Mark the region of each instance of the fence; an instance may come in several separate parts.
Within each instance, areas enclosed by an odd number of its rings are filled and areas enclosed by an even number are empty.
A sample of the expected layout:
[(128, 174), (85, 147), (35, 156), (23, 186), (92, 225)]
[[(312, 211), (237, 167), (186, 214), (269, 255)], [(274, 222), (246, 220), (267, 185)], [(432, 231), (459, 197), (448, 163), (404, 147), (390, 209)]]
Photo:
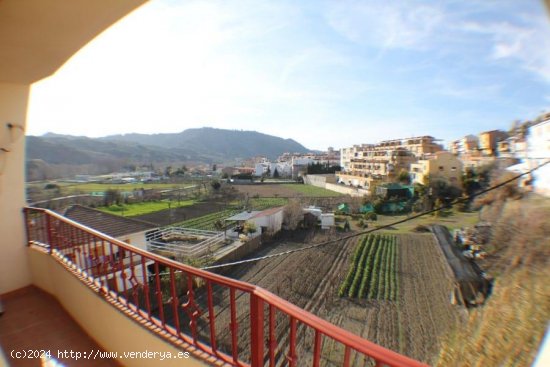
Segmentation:
[(368, 359), (375, 362), (377, 366), (424, 366), (423, 364), (379, 346), (317, 317), (261, 288), (173, 261), (134, 247), (47, 210), (35, 208), (24, 208), (28, 244), (46, 247), (52, 256), (71, 262), (93, 280), (105, 297), (110, 297), (124, 304), (133, 315), (155, 325), (179, 340), (187, 343), (231, 366), (274, 366), (286, 360), (289, 366), (319, 366), (325, 364), (348, 366), (357, 364), (364, 365)]
[[(191, 258), (198, 258), (214, 251), (221, 247), (224, 243), (224, 233), (220, 232), (177, 227), (169, 227), (167, 228), (153, 230), (146, 233), (147, 245), (148, 250), (168, 251), (176, 255)], [(186, 236), (188, 238), (195, 238), (195, 244), (190, 240), (185, 240)]]

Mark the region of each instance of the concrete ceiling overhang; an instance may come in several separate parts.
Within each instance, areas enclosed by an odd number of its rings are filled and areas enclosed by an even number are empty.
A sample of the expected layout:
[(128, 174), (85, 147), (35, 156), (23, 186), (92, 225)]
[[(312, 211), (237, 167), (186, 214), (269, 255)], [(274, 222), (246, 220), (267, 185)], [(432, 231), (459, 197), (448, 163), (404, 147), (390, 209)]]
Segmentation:
[(103, 31), (148, 0), (0, 0), (0, 83), (29, 84), (49, 76), (55, 72), (74, 54)]

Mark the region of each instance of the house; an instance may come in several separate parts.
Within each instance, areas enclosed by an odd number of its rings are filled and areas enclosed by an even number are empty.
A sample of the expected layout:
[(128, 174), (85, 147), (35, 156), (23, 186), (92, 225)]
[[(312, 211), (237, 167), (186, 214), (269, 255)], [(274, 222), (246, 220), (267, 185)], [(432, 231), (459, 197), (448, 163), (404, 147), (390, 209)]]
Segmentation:
[[(116, 289), (132, 289), (133, 285), (122, 272), (132, 273), (137, 279), (147, 278), (149, 274), (137, 259), (133, 259), (124, 252), (94, 241), (83, 241), (80, 245), (80, 250), (69, 254), (73, 262), (94, 276), (104, 276), (109, 278), (111, 282), (116, 282)], [(73, 205), (66, 210), (64, 216), (79, 223), (144, 250), (148, 249), (145, 235), (147, 231), (157, 227), (155, 224), (111, 214), (80, 205)], [(146, 262), (146, 266), (151, 266), (152, 262)]]
[(284, 207), (276, 207), (261, 211), (252, 217), (250, 220), (256, 224), (257, 228), (261, 228), (261, 233), (265, 233), (274, 234), (280, 231), (282, 227), (283, 217), (283, 211)]
[(148, 247), (145, 237), (145, 232), (158, 227), (157, 225), (148, 222), (107, 213), (96, 209), (80, 205), (73, 205), (64, 211), (64, 216), (70, 219), (103, 233), (144, 250)]
[(245, 211), (237, 214), (225, 219), (225, 222), (233, 222), (237, 224), (237, 228), (235, 232), (240, 232), (247, 222), (253, 223), (256, 227), (256, 235), (260, 235), (264, 233), (273, 234), (278, 232), (282, 229), (283, 215), (283, 211), (284, 207), (277, 207), (259, 211)]
[(438, 180), (444, 181), (450, 185), (460, 188), (462, 185), (461, 180), (463, 165), (462, 161), (450, 152), (442, 151), (431, 155), (428, 159), (420, 160), (416, 163), (411, 164), (410, 169), (411, 182), (426, 185), (429, 181)]

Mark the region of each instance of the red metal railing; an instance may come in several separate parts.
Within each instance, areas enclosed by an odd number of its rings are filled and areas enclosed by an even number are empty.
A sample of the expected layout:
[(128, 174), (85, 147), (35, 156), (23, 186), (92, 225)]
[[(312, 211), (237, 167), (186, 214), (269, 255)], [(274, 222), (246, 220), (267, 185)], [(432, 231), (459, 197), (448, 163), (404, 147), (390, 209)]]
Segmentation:
[(258, 367), (279, 365), (300, 366), (341, 365), (346, 367), (358, 364), (363, 365), (370, 360), (378, 366), (426, 366), (421, 363), (384, 348), (336, 326), (302, 309), (259, 287), (189, 266), (134, 247), (47, 210), (35, 208), (24, 208), (29, 246), (33, 244), (45, 247), (52, 255), (62, 259), (79, 269), (98, 287), (104, 295), (120, 302), (136, 314), (180, 340), (185, 342), (229, 365)]

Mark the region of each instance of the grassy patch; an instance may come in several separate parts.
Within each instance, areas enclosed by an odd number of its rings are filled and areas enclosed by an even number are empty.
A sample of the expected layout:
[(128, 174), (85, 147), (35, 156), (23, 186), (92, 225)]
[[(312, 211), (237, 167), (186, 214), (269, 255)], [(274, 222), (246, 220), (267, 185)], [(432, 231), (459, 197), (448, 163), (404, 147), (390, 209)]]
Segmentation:
[(254, 199), (250, 199), (249, 204), (253, 210), (263, 210), (275, 207), (282, 206), (286, 205), (288, 203), (288, 199), (284, 198), (252, 198)]
[(549, 268), (530, 269), (525, 267), (507, 274), (496, 281), (494, 293), (485, 306), (471, 311), (467, 323), (462, 325), (445, 339), (441, 349), (437, 366), (463, 366), (465, 361), (475, 361), (476, 365), (483, 366), (529, 366), (533, 361), (543, 337), (550, 313), (550, 287), (548, 281), (550, 274)]
[(66, 192), (103, 192), (107, 190), (112, 189), (129, 192), (138, 189), (158, 189), (162, 190), (175, 189), (182, 189), (191, 187), (195, 186), (192, 184), (188, 184), (156, 183), (139, 183), (117, 184), (86, 183), (81, 184), (63, 184), (62, 189)]
[(300, 184), (283, 184), (284, 187), (291, 189), (300, 194), (307, 197), (329, 197), (342, 196), (343, 194), (333, 191), (318, 187), (310, 185)]
[(223, 220), (231, 216), (240, 212), (240, 210), (230, 208), (217, 212), (198, 217), (174, 224), (173, 226), (206, 230), (216, 230), (216, 222), (220, 222), (223, 223)]
[[(401, 224), (396, 225), (393, 229), (389, 229), (393, 233), (407, 233), (413, 231), (419, 225), (430, 225), (437, 224), (447, 226), (451, 231), (458, 228), (474, 226), (479, 220), (479, 212), (469, 212), (465, 213), (456, 211), (451, 211), (446, 217), (435, 217), (431, 215), (427, 215)], [(378, 215), (378, 220), (373, 222), (368, 222), (370, 227), (376, 227), (389, 224), (401, 220), (406, 219), (408, 215), (398, 215), (392, 216), (382, 215)]]
[(104, 207), (98, 208), (99, 210), (113, 214), (130, 217), (133, 216), (137, 216), (168, 209), (170, 208), (174, 208), (193, 205), (197, 201), (191, 200), (187, 200), (183, 201), (177, 202), (172, 201), (170, 207), (168, 201), (163, 201), (145, 202), (128, 204), (120, 205), (112, 205), (108, 207)]

